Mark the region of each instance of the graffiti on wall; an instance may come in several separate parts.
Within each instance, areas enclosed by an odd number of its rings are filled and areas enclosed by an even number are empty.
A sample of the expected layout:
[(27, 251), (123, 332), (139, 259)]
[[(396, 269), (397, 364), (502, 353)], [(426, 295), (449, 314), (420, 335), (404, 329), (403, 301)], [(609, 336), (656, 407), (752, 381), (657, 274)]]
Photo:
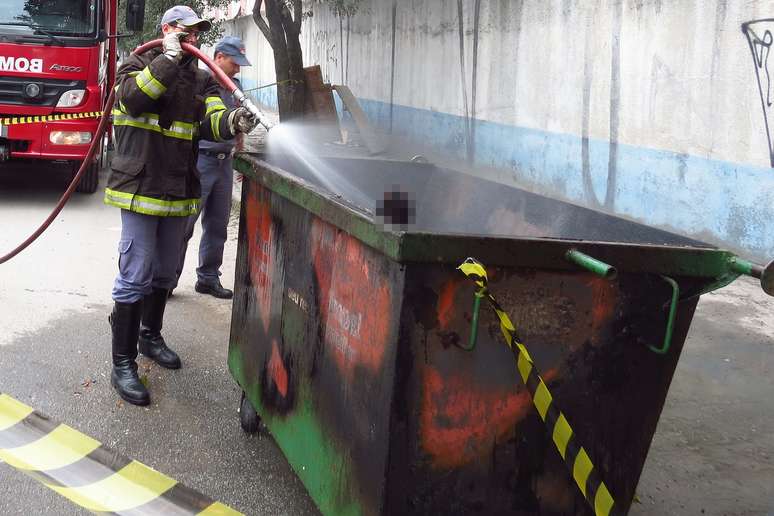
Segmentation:
[(764, 123), (768, 146), (770, 165), (774, 168), (774, 147), (772, 143), (771, 127), (773, 120), (772, 104), (774, 103), (774, 93), (772, 89), (772, 81), (769, 61), (774, 39), (774, 18), (755, 20), (742, 24), (742, 31), (746, 36), (752, 55), (764, 119)]

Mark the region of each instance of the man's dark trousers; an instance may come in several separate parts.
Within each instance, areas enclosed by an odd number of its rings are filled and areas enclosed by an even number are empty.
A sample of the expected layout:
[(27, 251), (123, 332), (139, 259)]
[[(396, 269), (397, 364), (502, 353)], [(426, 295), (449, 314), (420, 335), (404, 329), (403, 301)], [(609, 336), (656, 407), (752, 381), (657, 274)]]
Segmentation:
[(180, 255), (180, 260), (177, 271), (178, 280), (183, 269), (188, 243), (193, 234), (196, 222), (201, 215), (203, 230), (199, 248), (199, 266), (197, 270), (198, 280), (203, 283), (212, 284), (218, 281), (223, 258), (224, 247), (227, 236), (227, 226), (231, 209), (233, 180), (233, 163), (230, 154), (210, 155), (200, 151), (198, 158), (197, 167), (201, 175), (201, 189), (202, 193), (200, 213), (189, 217)]

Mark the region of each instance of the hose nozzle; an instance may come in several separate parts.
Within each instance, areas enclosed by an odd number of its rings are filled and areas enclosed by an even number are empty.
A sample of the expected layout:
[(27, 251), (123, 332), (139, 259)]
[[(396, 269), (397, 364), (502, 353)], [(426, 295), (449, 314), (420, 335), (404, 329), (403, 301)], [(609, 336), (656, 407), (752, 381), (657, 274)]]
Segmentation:
[(238, 100), (240, 104), (253, 114), (257, 118), (259, 122), (267, 131), (271, 130), (274, 126), (260, 110), (239, 88), (235, 88), (233, 92), (234, 97)]

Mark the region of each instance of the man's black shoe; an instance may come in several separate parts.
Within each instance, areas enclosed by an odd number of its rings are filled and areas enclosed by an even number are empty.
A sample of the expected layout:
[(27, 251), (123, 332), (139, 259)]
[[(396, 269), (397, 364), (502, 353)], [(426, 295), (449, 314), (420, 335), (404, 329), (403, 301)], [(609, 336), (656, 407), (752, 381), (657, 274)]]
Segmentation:
[(225, 288), (220, 284), (219, 279), (212, 283), (206, 283), (198, 280), (194, 287), (197, 293), (208, 294), (221, 299), (231, 299), (233, 296), (233, 291)]
[(140, 331), (139, 340), (139, 351), (145, 356), (153, 360), (163, 367), (170, 369), (179, 369), (181, 366), (181, 361), (177, 353), (170, 349), (166, 344), (163, 337), (159, 333), (155, 333), (143, 326)]

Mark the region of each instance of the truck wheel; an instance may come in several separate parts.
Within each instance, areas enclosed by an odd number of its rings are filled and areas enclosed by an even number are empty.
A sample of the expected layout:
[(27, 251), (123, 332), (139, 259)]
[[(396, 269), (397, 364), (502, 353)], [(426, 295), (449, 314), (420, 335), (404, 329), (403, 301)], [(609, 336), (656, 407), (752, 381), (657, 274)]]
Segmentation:
[(108, 165), (108, 160), (107, 156), (108, 152), (107, 137), (103, 136), (100, 150), (97, 161), (99, 165), (100, 169), (104, 168)]
[[(76, 191), (83, 193), (93, 193), (96, 191), (98, 184), (100, 167), (99, 160), (95, 160), (90, 164), (76, 187)], [(74, 173), (77, 173), (80, 163), (77, 162), (73, 165)]]
[(259, 429), (261, 420), (251, 403), (243, 391), (241, 398), (239, 411), (240, 423), (242, 428), (245, 433), (252, 434), (256, 433)]

